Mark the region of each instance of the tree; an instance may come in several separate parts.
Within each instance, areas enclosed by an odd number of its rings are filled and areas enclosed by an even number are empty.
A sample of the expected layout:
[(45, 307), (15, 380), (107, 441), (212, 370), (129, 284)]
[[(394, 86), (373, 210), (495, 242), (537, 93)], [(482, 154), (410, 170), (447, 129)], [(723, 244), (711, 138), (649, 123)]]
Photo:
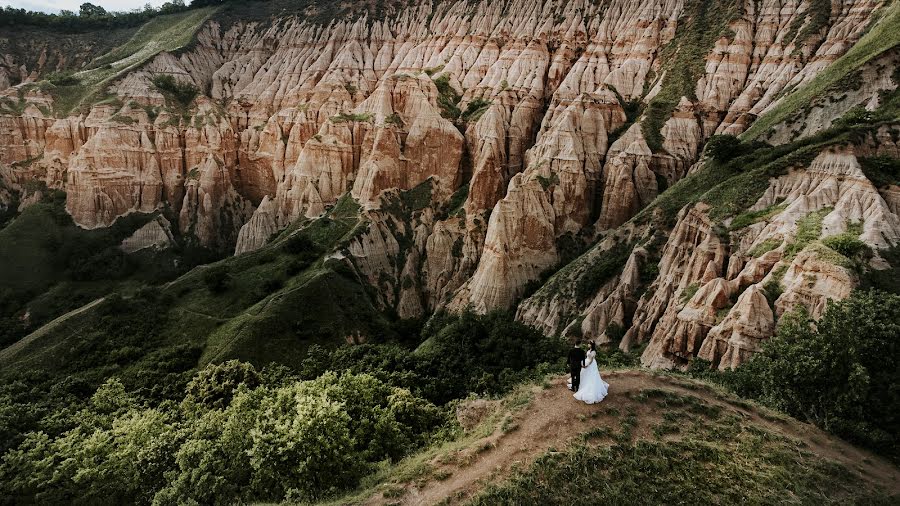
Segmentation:
[(717, 161), (724, 162), (728, 161), (742, 153), (741, 142), (735, 135), (725, 135), (714, 135), (708, 141), (705, 147), (705, 153)]
[(803, 310), (783, 316), (776, 337), (770, 340), (761, 352), (734, 373), (735, 388), (740, 394), (759, 398), (765, 402), (794, 416), (811, 422), (846, 439), (877, 449), (900, 460), (900, 371), (900, 296), (873, 290), (855, 292), (847, 299), (829, 305), (821, 319), (814, 323)]
[(222, 408), (230, 404), (234, 394), (240, 385), (244, 385), (249, 388), (256, 388), (260, 383), (260, 375), (251, 364), (234, 360), (215, 365), (209, 365), (196, 374), (187, 387), (187, 400), (212, 408)]
[(103, 7), (92, 4), (87, 2), (80, 5), (79, 16), (84, 17), (101, 17), (107, 15), (107, 11)]
[(203, 281), (209, 290), (214, 293), (220, 293), (225, 291), (229, 287), (231, 279), (227, 266), (223, 265), (209, 267), (203, 276)]

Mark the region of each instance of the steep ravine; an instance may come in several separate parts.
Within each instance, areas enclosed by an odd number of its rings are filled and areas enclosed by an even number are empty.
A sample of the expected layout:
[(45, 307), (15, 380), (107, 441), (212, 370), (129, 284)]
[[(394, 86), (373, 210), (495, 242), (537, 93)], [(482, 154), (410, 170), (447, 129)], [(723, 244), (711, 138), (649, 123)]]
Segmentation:
[[(632, 347), (646, 345), (642, 361), (653, 367), (681, 366), (697, 355), (723, 368), (739, 365), (773, 332), (776, 317), (801, 305), (818, 315), (828, 299), (845, 297), (859, 282), (859, 270), (886, 267), (878, 252), (900, 242), (897, 187), (876, 188), (863, 171), (861, 161), (876, 156), (898, 157), (895, 101), (897, 50), (882, 51), (842, 85), (822, 90), (811, 108), (802, 108), (763, 136), (772, 144), (784, 144), (817, 135), (859, 106), (880, 117), (863, 119), (879, 128), (831, 141), (803, 144), (803, 158), (777, 157), (750, 182), (736, 165), (719, 174), (719, 163), (700, 157), (713, 134), (736, 135), (824, 72), (862, 37), (897, 19), (897, 5), (865, 0), (833, 2), (825, 23), (808, 1), (612, 0), (607, 2), (507, 0), (496, 2), (412, 2), (381, 18), (366, 13), (321, 24), (305, 16), (239, 22), (214, 14), (198, 27), (192, 43), (176, 51), (163, 51), (114, 79), (98, 101), (64, 114), (61, 90), (42, 81), (40, 69), (0, 93), (0, 199), (25, 202), (34, 180), (67, 191), (66, 209), (82, 228), (108, 227), (122, 214), (168, 210), (178, 232), (211, 249), (242, 254), (259, 249), (282, 229), (322, 216), (347, 194), (361, 205), (362, 224), (332, 252), (373, 289), (377, 305), (403, 318), (424, 317), (439, 309), (517, 310), (517, 318), (553, 334), (579, 335)], [(864, 259), (830, 249), (827, 237), (850, 234), (873, 251)], [(736, 200), (721, 196), (728, 186), (742, 194)], [(719, 194), (702, 195), (719, 184)], [(697, 195), (678, 200), (687, 189)]]

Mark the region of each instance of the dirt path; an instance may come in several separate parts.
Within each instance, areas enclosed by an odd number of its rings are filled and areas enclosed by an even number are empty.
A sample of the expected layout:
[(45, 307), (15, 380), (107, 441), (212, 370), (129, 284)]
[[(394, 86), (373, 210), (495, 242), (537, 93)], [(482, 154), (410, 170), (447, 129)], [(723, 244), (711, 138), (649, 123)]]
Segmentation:
[(47, 323), (28, 335), (6, 348), (0, 351), (0, 363), (6, 363), (20, 351), (52, 330), (67, 320), (96, 306), (106, 299), (101, 297), (83, 306), (62, 315)]
[(811, 452), (838, 462), (864, 479), (886, 488), (893, 493), (900, 493), (900, 470), (881, 458), (852, 446), (810, 425), (801, 423), (729, 397), (704, 384), (685, 379), (635, 370), (608, 373), (604, 378), (611, 384), (609, 396), (600, 404), (591, 406), (575, 401), (565, 386), (565, 378), (556, 378), (548, 388), (535, 387), (533, 399), (528, 406), (510, 417), (506, 424), (516, 424), (515, 430), (495, 430), (493, 434), (477, 441), (474, 446), (449, 458), (437, 458), (431, 462), (434, 469), (429, 479), (405, 484), (402, 490), (386, 498), (380, 493), (368, 499), (365, 504), (431, 505), (442, 502), (451, 503), (460, 502), (482, 488), (485, 484), (507, 476), (514, 466), (526, 466), (536, 457), (553, 448), (564, 448), (572, 438), (595, 427), (617, 427), (619, 423), (618, 413), (635, 412), (639, 421), (633, 432), (639, 437), (649, 437), (653, 425), (662, 418), (654, 402), (639, 402), (632, 398), (643, 390), (656, 389), (684, 396), (693, 396), (708, 404), (722, 408), (722, 413), (732, 413), (778, 434), (804, 441)]

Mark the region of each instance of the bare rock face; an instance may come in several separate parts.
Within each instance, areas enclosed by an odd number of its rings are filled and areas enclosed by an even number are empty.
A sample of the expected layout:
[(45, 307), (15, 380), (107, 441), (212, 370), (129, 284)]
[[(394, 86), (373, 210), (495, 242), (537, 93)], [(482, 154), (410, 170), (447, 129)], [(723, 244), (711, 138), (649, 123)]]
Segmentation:
[[(171, 209), (178, 217), (178, 229), (206, 246), (239, 254), (262, 247), (271, 236), (298, 220), (318, 218), (348, 195), (361, 205), (361, 226), (334, 252), (375, 289), (378, 304), (404, 317), (420, 317), (441, 308), (487, 310), (514, 307), (532, 283), (560, 267), (570, 251), (594, 246), (517, 307), (517, 318), (551, 334), (582, 335), (603, 343), (622, 338), (622, 348), (648, 343), (641, 361), (653, 367), (683, 366), (699, 354), (723, 368), (738, 366), (769, 336), (776, 317), (801, 305), (818, 315), (826, 300), (844, 297), (857, 281), (821, 240), (860, 229), (859, 239), (877, 250), (900, 243), (900, 191), (894, 186), (874, 188), (856, 157), (899, 154), (896, 130), (885, 124), (868, 147), (827, 151), (775, 178), (750, 210), (766, 216), (736, 231), (703, 202), (683, 208), (676, 223), (633, 219), (666, 189), (706, 166), (700, 158), (704, 142), (714, 133), (738, 134), (845, 53), (864, 33), (879, 2), (855, 0), (834, 3), (826, 22), (809, 15), (808, 1), (741, 2), (732, 19), (718, 20), (723, 33), (706, 48), (687, 47), (697, 2), (518, 0), (479, 3), (455, 0), (399, 5), (388, 19), (374, 20), (363, 5), (357, 15), (322, 26), (302, 17), (277, 18), (268, 23), (203, 24), (189, 48), (159, 54), (121, 74), (105, 90), (117, 97), (68, 117), (60, 117), (52, 94), (28, 81), (39, 78), (43, 67), (25, 68), (6, 54), (0, 60), (0, 203), (9, 204), (34, 179), (67, 191), (67, 209), (82, 228), (106, 227), (126, 213)], [(775, 143), (820, 131), (853, 107), (875, 108), (885, 91), (893, 90), (896, 48), (868, 61), (858, 72), (859, 86), (849, 91), (828, 89), (812, 107), (765, 133)], [(704, 50), (705, 64), (685, 89), (683, 69), (671, 69), (672, 50)], [(190, 104), (178, 103), (151, 82), (156, 75), (168, 75), (200, 92)], [(671, 115), (653, 119), (660, 137), (644, 133), (652, 118), (638, 116), (655, 97), (668, 97)], [(159, 228), (150, 226), (122, 247), (163, 243)], [(601, 281), (584, 283), (593, 266), (611, 259)], [(801, 244), (797, 229), (814, 225), (820, 236)], [(782, 294), (770, 309), (766, 287), (778, 286)], [(589, 293), (571, 297), (574, 285)], [(14, 76), (27, 82), (8, 88)]]
[(484, 248), (475, 274), (458, 291), (450, 307), (462, 308), (470, 305), (480, 312), (499, 307), (508, 307), (521, 293), (528, 281), (535, 279), (546, 269), (556, 262), (554, 221), (555, 212), (543, 188), (538, 180), (525, 181), (523, 174), (517, 174), (511, 182), (506, 198), (498, 202), (491, 214)]
[(823, 152), (815, 158), (808, 168), (786, 175), (774, 180), (764, 195), (750, 210), (764, 209), (782, 200), (789, 205), (763, 234), (773, 233), (774, 229), (791, 224), (811, 212), (826, 209), (832, 209), (822, 220), (822, 233), (825, 237), (845, 232), (850, 224), (861, 224), (863, 231), (859, 239), (878, 248), (885, 248), (900, 241), (900, 220), (872, 183), (865, 176), (854, 153), (844, 150)]
[[(671, 367), (686, 360), (696, 352), (710, 327), (715, 323), (715, 311), (725, 305), (730, 295), (727, 284), (717, 276), (723, 270), (725, 259), (725, 246), (714, 230), (715, 225), (707, 216), (708, 206), (699, 204), (682, 211), (663, 251), (659, 266), (659, 275), (651, 288), (653, 296), (642, 298), (635, 313), (633, 325), (626, 334), (621, 345), (625, 349), (636, 343), (650, 341), (641, 358), (643, 364), (653, 367)], [(678, 302), (690, 295), (686, 302)]]
[(433, 177), (433, 192), (440, 198), (447, 198), (459, 185), (461, 177), (459, 163), (462, 155), (463, 137), (451, 122), (441, 117), (437, 107), (437, 88), (428, 76), (421, 74), (417, 77), (393, 76), (385, 80), (356, 110), (356, 114), (371, 117), (374, 121), (373, 128), (367, 122), (362, 125), (363, 144), (361, 152), (359, 172), (354, 183), (352, 194), (359, 201), (365, 203), (373, 201), (383, 190), (390, 188), (410, 189)]
[(566, 233), (575, 233), (589, 223), (608, 133), (623, 124), (625, 116), (614, 95), (607, 90), (603, 93), (579, 96), (561, 113), (554, 117), (526, 157), (529, 168), (513, 177), (506, 195), (494, 208), (488, 226), (484, 249), (478, 268), (472, 278), (459, 292), (453, 302), (455, 308), (471, 305), (478, 311), (508, 307), (520, 296), (525, 285), (557, 262), (556, 239)]
[(855, 277), (847, 268), (835, 264), (823, 257), (823, 247), (809, 247), (799, 254), (787, 269), (781, 282), (785, 292), (775, 301), (775, 313), (780, 316), (801, 306), (805, 307), (811, 316), (818, 318), (823, 314), (829, 300), (839, 300), (847, 297), (858, 282)]
[[(622, 331), (627, 328), (627, 323), (636, 303), (636, 292), (639, 282), (641, 263), (646, 261), (646, 251), (637, 247), (631, 254), (620, 275), (606, 284), (597, 294), (584, 313), (584, 318), (577, 329), (567, 329), (568, 333), (580, 333), (583, 338), (592, 341), (596, 344), (607, 344), (612, 342), (615, 337), (610, 335), (610, 330), (615, 329)], [(576, 320), (572, 325), (578, 325)]]
[(185, 185), (185, 194), (179, 217), (179, 225), (182, 230), (197, 237), (202, 244), (223, 248), (237, 237), (242, 223), (249, 219), (253, 210), (249, 203), (240, 196), (231, 183), (231, 179), (224, 163), (210, 153), (203, 162), (192, 170)]
[(698, 357), (709, 361), (720, 369), (733, 369), (744, 362), (760, 349), (760, 343), (769, 338), (775, 330), (774, 316), (761, 287), (755, 284), (743, 293), (722, 321), (710, 330), (697, 355)]
[(615, 228), (625, 222), (657, 196), (658, 188), (655, 174), (651, 169), (652, 153), (641, 133), (640, 125), (636, 124), (614, 143), (608, 155), (608, 160), (604, 168), (605, 180), (603, 191), (603, 203), (598, 225), (602, 229)]
[(274, 202), (266, 195), (260, 204), (257, 208), (248, 222), (241, 227), (237, 240), (235, 251), (235, 255), (256, 250), (266, 244), (270, 237), (279, 231), (276, 220)]
[(121, 243), (120, 248), (127, 253), (132, 253), (146, 248), (165, 249), (175, 244), (174, 237), (172, 233), (170, 223), (162, 216), (157, 217), (138, 229)]
[(126, 128), (110, 119), (98, 129), (71, 160), (66, 187), (68, 191), (67, 209), (79, 225), (89, 228), (108, 226), (118, 217), (129, 212), (154, 212), (162, 203), (163, 181), (155, 146), (146, 131), (142, 127)]

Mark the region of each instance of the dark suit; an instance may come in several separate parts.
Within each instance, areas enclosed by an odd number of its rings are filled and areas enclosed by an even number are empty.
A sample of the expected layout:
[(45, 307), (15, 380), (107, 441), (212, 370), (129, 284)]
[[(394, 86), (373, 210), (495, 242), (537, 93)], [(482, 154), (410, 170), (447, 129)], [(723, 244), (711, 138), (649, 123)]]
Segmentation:
[(580, 378), (583, 362), (586, 357), (585, 351), (577, 347), (570, 350), (568, 357), (568, 362), (570, 369), (572, 384), (572, 390), (576, 392), (578, 391), (580, 384)]

